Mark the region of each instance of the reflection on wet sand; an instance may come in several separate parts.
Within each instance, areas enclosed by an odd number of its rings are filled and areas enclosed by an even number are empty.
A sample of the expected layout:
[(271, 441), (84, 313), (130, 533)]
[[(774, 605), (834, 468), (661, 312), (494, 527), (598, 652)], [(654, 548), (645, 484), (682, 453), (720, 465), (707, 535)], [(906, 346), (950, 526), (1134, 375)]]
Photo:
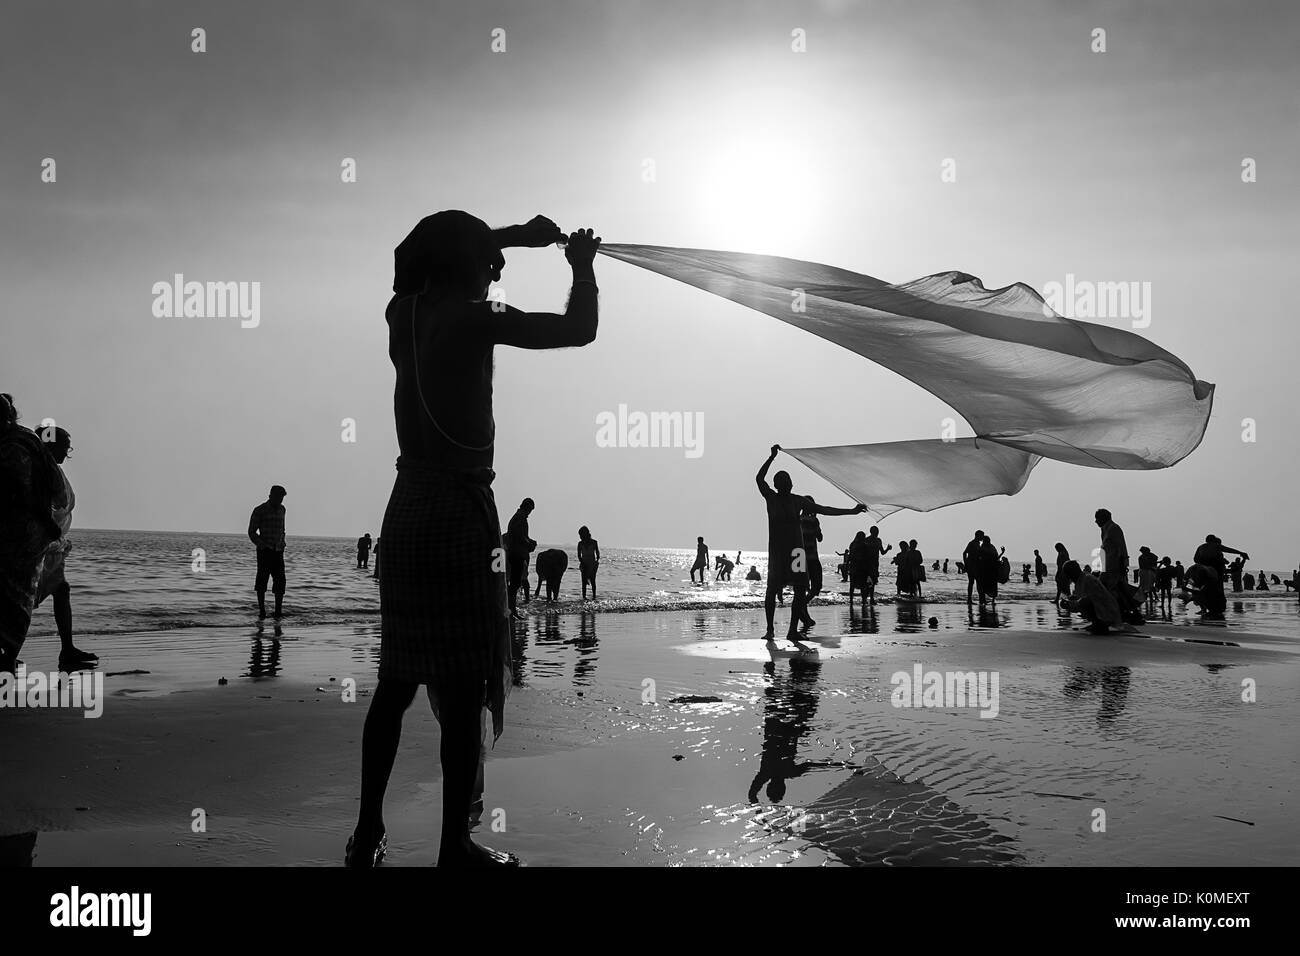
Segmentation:
[(1077, 700), (1099, 690), (1097, 722), (1101, 726), (1112, 722), (1122, 714), (1127, 700), (1131, 678), (1131, 669), (1126, 666), (1112, 666), (1074, 665), (1067, 669), (1068, 678), (1063, 693), (1068, 698)]
[(804, 838), (830, 852), (843, 863), (853, 865), (989, 865), (1018, 863), (1022, 859), (1013, 839), (998, 832), (987, 820), (965, 810), (922, 782), (905, 781), (868, 756), (868, 764), (806, 808), (797, 828)]
[(254, 680), (269, 679), (276, 677), (280, 669), (281, 643), (279, 639), (281, 633), (278, 625), (275, 630), (276, 639), (269, 641), (269, 648), (259, 635), (252, 640), (248, 671), (243, 676)]
[[(761, 821), (765, 828), (779, 827), (850, 864), (988, 865), (1019, 862), (1020, 857), (1011, 838), (999, 833), (992, 825), (921, 782), (904, 781), (869, 754), (852, 775), (804, 809), (793, 808), (788, 815)], [(769, 682), (764, 690), (763, 737), (758, 771), (749, 784), (747, 798), (752, 805), (760, 802), (760, 790), (773, 805), (784, 801), (789, 780), (817, 770), (841, 770), (853, 766), (843, 761), (798, 760), (799, 743), (813, 732), (819, 702), (818, 685), (822, 670), (820, 661), (791, 658), (786, 669), (778, 660), (763, 665)]]
[(753, 803), (759, 802), (759, 792), (764, 786), (768, 801), (779, 804), (785, 797), (788, 780), (814, 769), (841, 766), (843, 764), (796, 760), (799, 741), (810, 732), (810, 723), (816, 715), (818, 701), (816, 687), (821, 667), (820, 662), (796, 659), (789, 659), (788, 670), (778, 667), (777, 661), (770, 661), (762, 667), (770, 682), (764, 692), (763, 738), (759, 768), (748, 788), (748, 800)]

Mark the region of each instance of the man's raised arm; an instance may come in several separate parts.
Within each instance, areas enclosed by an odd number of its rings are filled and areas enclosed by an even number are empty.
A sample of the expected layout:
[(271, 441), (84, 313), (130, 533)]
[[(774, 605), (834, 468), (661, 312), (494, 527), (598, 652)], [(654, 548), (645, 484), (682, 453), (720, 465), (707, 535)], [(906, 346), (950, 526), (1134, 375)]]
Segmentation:
[(867, 510), (866, 505), (859, 503), (851, 508), (838, 508), (822, 505), (817, 503), (810, 498), (813, 507), (813, 511), (817, 514), (829, 516), (846, 516), (860, 514)]
[(512, 248), (541, 248), (562, 240), (564, 235), (558, 226), (549, 218), (538, 215), (525, 224), (502, 227), (492, 231), (493, 239), (499, 249)]
[(771, 493), (771, 489), (767, 482), (766, 477), (772, 463), (780, 450), (780, 445), (774, 444), (771, 448), (769, 456), (759, 470), (756, 476), (756, 482), (760, 491), (765, 497)]

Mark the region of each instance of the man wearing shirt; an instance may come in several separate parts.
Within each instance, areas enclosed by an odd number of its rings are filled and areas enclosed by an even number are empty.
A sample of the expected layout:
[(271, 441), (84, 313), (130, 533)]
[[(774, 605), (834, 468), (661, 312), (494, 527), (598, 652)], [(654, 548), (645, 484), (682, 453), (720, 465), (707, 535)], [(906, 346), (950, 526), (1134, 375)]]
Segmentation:
[(286, 584), (284, 560), (285, 540), (285, 518), (286, 510), (282, 502), (287, 493), (285, 488), (279, 485), (273, 485), (270, 490), (268, 500), (257, 506), (251, 513), (248, 531), (248, 536), (257, 549), (257, 566), (255, 586), (259, 608), (259, 618), (266, 618), (265, 597), (268, 578), (271, 582), (275, 600), (274, 617), (280, 617)]
[(1145, 623), (1140, 613), (1138, 603), (1131, 595), (1127, 581), (1130, 560), (1123, 529), (1114, 522), (1110, 512), (1104, 508), (1096, 511), (1094, 519), (1100, 530), (1103, 561), (1100, 577), (1101, 582), (1113, 595), (1122, 614), (1129, 623), (1138, 624)]

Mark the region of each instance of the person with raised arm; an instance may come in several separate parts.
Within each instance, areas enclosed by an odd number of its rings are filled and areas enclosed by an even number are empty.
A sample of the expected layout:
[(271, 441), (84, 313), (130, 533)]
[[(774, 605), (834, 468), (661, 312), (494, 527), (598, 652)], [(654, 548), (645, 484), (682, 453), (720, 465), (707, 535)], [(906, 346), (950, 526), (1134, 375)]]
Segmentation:
[(773, 477), (774, 489), (767, 481), (767, 474), (781, 446), (773, 444), (768, 457), (756, 475), (756, 484), (766, 503), (769, 532), (769, 567), (764, 608), (767, 625), (765, 640), (774, 641), (774, 613), (777, 594), (790, 584), (794, 590), (791, 619), (787, 639), (798, 644), (798, 624), (810, 627), (815, 623), (807, 614), (808, 572), (808, 559), (805, 552), (800, 517), (803, 512), (829, 516), (843, 516), (863, 513), (868, 509), (860, 503), (851, 508), (836, 508), (819, 504), (810, 497), (793, 493), (792, 479), (786, 471), (778, 471)]
[(525, 225), (495, 231), (464, 211), (443, 211), (421, 220), (395, 251), (394, 294), (386, 310), (390, 358), (396, 370), (395, 415), (400, 457), (382, 528), (384, 567), (380, 580), (381, 650), (378, 677), (363, 731), (359, 816), (344, 857), (348, 866), (377, 866), (388, 846), (381, 808), (399, 742), (403, 715), (423, 684), (440, 725), (443, 806), (438, 866), (516, 865), (519, 860), (473, 843), (469, 828), (475, 789), (481, 789), (485, 706), (491, 716), (494, 741), (503, 731), (505, 697), (512, 679), (510, 630), (500, 524), (492, 489), (495, 436), (492, 399), (495, 348), (548, 349), (587, 346), (597, 335), (597, 288), (592, 264), (601, 240), (589, 228), (570, 234), (564, 251), (574, 280), (564, 313), (530, 313), (486, 301), (490, 283), (500, 278), (506, 246), (543, 248), (564, 238), (556, 223), (539, 215)]

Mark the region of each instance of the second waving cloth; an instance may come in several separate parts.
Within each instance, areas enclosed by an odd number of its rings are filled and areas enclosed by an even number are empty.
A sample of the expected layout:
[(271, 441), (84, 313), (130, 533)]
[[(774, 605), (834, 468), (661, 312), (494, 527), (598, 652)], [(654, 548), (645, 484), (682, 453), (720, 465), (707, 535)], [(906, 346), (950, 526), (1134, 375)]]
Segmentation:
[[(732, 300), (849, 349), (901, 375), (943, 400), (966, 419), (978, 437), (953, 441), (931, 440), (784, 450), (850, 496), (882, 515), (903, 508), (925, 511), (993, 494), (1016, 494), (1042, 456), (1084, 466), (1123, 469), (1152, 469), (1172, 466), (1198, 447), (1208, 422), (1215, 386), (1198, 379), (1180, 359), (1132, 332), (1058, 316), (1031, 287), (1021, 284), (990, 291), (971, 274), (947, 272), (896, 285), (836, 267), (779, 257), (708, 250), (606, 243), (599, 252)], [(792, 307), (801, 290), (803, 311)]]

